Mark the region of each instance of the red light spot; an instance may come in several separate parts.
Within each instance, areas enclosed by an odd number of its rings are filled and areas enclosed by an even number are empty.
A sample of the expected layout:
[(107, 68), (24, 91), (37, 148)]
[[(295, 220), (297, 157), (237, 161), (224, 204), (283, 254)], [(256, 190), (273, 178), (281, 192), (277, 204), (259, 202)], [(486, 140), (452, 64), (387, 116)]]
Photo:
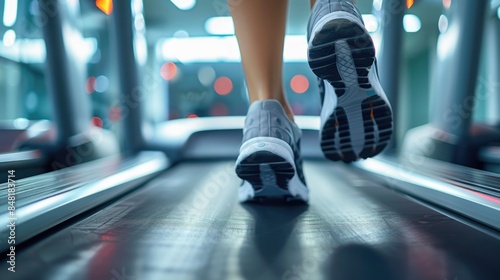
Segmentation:
[(228, 94), (232, 91), (233, 87), (233, 84), (230, 78), (226, 77), (223, 76), (216, 79), (216, 80), (214, 83), (214, 88), (217, 94), (222, 95), (224, 95), (223, 96)]
[(291, 105), (291, 108), (294, 114), (297, 115), (302, 115), (304, 113), (304, 109), (302, 105), (299, 103), (295, 103)]
[(96, 0), (96, 6), (103, 12), (107, 15), (109, 15), (112, 13), (113, 9), (113, 1), (111, 0)]
[(91, 120), (91, 122), (94, 126), (102, 128), (103, 126), (103, 122), (101, 118), (97, 117), (93, 117)]
[(95, 90), (95, 86), (96, 78), (92, 76), (88, 78), (86, 82), (85, 89), (88, 94), (92, 94)]
[(113, 106), (115, 107), (111, 107), (108, 114), (109, 114), (109, 118), (111, 122), (118, 122), (121, 118), (121, 111), (119, 107), (117, 106)]
[(301, 94), (307, 91), (309, 87), (309, 82), (307, 78), (303, 75), (299, 74), (293, 77), (290, 82), (290, 86), (293, 91), (298, 94)]
[(451, 0), (443, 0), (443, 7), (447, 9), (449, 9), (451, 5)]
[(172, 62), (167, 62), (162, 65), (160, 70), (160, 74), (162, 78), (168, 81), (171, 80), (176, 77), (177, 73), (177, 66)]
[(211, 107), (210, 112), (211, 116), (227, 116), (229, 112), (228, 108), (225, 104), (221, 103), (216, 103)]
[(194, 114), (190, 114), (186, 117), (189, 118), (198, 118), (198, 115)]

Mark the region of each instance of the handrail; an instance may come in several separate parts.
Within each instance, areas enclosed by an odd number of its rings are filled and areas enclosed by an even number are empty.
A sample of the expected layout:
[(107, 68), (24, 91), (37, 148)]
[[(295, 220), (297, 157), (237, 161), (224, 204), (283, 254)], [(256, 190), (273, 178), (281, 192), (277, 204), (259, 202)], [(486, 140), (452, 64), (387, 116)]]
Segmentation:
[[(167, 168), (168, 163), (164, 154), (160, 152), (142, 152), (136, 156), (128, 158), (113, 157), (94, 161), (44, 174), (22, 179), (14, 183), (14, 191), (8, 192), (9, 187), (7, 183), (0, 185), (2, 192), (0, 199), (0, 221), (15, 222), (15, 229), (16, 245), (54, 226), (137, 187), (140, 184)], [(8, 193), (15, 197), (15, 209), (12, 217), (8, 207)], [(10, 233), (9, 228), (4, 226), (0, 230), (0, 238), (6, 241)], [(0, 245), (0, 251), (8, 250), (9, 244), (3, 241)]]
[[(500, 175), (497, 174), (442, 162), (440, 170), (448, 170), (457, 177), (454, 179), (436, 176), (436, 172), (433, 173), (429, 172), (430, 164), (436, 168), (437, 162), (426, 158), (415, 159), (412, 164), (402, 162), (401, 160), (395, 158), (379, 157), (380, 158), (369, 159), (353, 164), (357, 168), (361, 169), (377, 176), (384, 181), (386, 185), (399, 191), (422, 200), (467, 217), (478, 222), (500, 231), (500, 190), (491, 187), (495, 184), (500, 185)], [(488, 177), (495, 178), (490, 183), (481, 185), (476, 185), (474, 189), (469, 186), (474, 181), (470, 178), (465, 181), (467, 183), (460, 183), (460, 181), (466, 173), (477, 178)], [(485, 189), (485, 185), (490, 187)], [(439, 172), (439, 168), (435, 171)], [(452, 171), (457, 170), (461, 172)]]

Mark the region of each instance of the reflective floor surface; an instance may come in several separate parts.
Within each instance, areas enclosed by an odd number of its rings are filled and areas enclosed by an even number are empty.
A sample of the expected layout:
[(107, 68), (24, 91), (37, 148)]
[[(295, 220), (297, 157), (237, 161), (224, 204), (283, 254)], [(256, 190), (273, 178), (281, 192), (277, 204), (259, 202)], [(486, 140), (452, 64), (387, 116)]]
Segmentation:
[(240, 204), (235, 199), (240, 180), (234, 175), (234, 162), (189, 162), (176, 165), (146, 185), (100, 210), (51, 232), (19, 250), (16, 274), (8, 273), (6, 262), (1, 263), (0, 279), (112, 279), (116, 280), (161, 279), (417, 279), (463, 280), (468, 279), (500, 279), (500, 240), (496, 233), (486, 233), (442, 214), (380, 185), (369, 177), (362, 176), (344, 165), (321, 161), (305, 162), (305, 173), (311, 192), (310, 204), (275, 202)]

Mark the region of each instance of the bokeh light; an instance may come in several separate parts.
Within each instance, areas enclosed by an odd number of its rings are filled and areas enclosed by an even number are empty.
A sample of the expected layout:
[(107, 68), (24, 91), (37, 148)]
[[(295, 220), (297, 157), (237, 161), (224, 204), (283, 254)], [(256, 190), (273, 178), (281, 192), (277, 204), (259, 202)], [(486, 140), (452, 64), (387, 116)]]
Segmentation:
[(94, 126), (102, 128), (103, 126), (103, 120), (101, 118), (97, 117), (93, 117), (91, 120), (91, 122)]
[(226, 116), (229, 114), (229, 110), (227, 106), (225, 104), (221, 103), (215, 103), (215, 104), (211, 106), (210, 113), (211, 116)]
[(96, 78), (94, 76), (90, 76), (90, 78), (89, 76), (86, 82), (85, 89), (85, 90), (88, 94), (92, 94), (95, 90), (95, 88)]
[(230, 78), (224, 76), (217, 78), (217, 79), (214, 83), (214, 89), (218, 95), (223, 95), (223, 96), (228, 94), (232, 91), (233, 87), (233, 84)]
[(308, 79), (304, 75), (298, 74), (292, 78), (290, 82), (290, 86), (293, 91), (298, 94), (301, 94), (305, 92), (309, 89), (309, 83)]
[(96, 92), (100, 92), (101, 93), (107, 91), (109, 87), (109, 80), (106, 76), (102, 75), (100, 75), (95, 79), (94, 88)]
[(205, 86), (210, 86), (214, 81), (216, 77), (216, 73), (213, 67), (209, 66), (203, 66), (205, 67), (201, 67), (198, 72), (198, 78), (201, 84)]
[(161, 67), (160, 74), (163, 79), (168, 81), (173, 79), (176, 77), (178, 70), (176, 65), (172, 62), (165, 62)]
[(451, 6), (451, 0), (443, 0), (443, 6), (445, 9), (449, 9)]
[(112, 106), (114, 107), (111, 107), (108, 113), (109, 120), (112, 122), (118, 122), (121, 118), (121, 112), (120, 107), (116, 106)]
[(292, 105), (291, 103), (291, 108), (294, 114), (297, 115), (302, 115), (304, 112), (304, 108), (302, 104), (298, 103), (293, 103)]

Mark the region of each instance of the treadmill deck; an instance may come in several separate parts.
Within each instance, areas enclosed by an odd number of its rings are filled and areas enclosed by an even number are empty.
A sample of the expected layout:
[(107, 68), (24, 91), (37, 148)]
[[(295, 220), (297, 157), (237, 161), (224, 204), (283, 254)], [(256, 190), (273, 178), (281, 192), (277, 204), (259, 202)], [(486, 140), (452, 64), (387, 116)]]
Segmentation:
[(368, 176), (359, 174), (345, 165), (322, 161), (305, 161), (305, 174), (310, 190), (310, 204), (275, 202), (240, 204), (237, 200), (237, 189), (241, 181), (234, 175), (234, 161), (212, 161), (208, 162), (185, 162), (174, 166), (144, 186), (99, 210), (50, 231), (18, 250), (16, 274), (7, 272), (7, 264), (2, 262), (1, 279), (46, 279), (114, 279), (118, 280), (159, 279), (399, 279), (500, 279), (500, 243), (497, 233), (486, 233), (429, 208), (405, 196), (387, 189)]

